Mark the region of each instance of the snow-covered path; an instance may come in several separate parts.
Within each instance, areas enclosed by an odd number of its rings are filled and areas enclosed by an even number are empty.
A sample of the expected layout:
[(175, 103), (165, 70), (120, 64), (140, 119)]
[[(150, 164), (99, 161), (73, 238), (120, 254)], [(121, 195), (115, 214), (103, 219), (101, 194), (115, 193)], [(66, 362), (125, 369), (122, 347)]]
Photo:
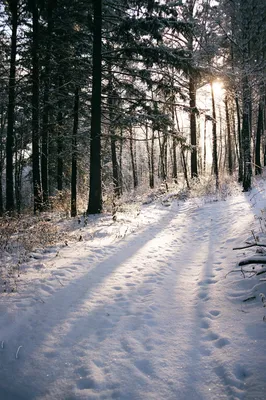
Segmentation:
[(35, 287), (12, 300), (7, 296), (0, 300), (0, 341), (5, 341), (0, 351), (0, 400), (76, 400), (112, 399), (131, 400), (202, 400), (231, 399), (262, 400), (266, 398), (266, 355), (265, 324), (262, 320), (264, 308), (242, 309), (243, 287), (243, 278), (239, 287), (235, 285), (236, 277), (225, 278), (225, 274), (235, 267), (237, 255), (232, 249), (235, 245), (242, 244), (254, 224), (254, 215), (246, 196), (242, 195), (222, 202), (205, 204), (192, 200), (182, 204), (172, 203), (170, 207), (149, 206), (146, 211), (146, 223), (132, 234), (118, 241), (100, 246), (100, 242), (85, 242), (70, 244), (55, 261), (56, 268)]

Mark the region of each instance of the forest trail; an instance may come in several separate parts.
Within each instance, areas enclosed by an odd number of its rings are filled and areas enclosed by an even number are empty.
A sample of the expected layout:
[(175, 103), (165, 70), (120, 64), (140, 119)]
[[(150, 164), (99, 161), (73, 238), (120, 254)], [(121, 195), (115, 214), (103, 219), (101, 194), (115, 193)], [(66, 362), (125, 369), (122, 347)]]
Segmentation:
[(50, 280), (43, 279), (34, 293), (8, 302), (6, 297), (0, 302), (0, 340), (3, 345), (0, 351), (0, 400), (87, 400), (110, 399), (133, 400), (204, 400), (229, 399), (264, 400), (266, 391), (265, 367), (266, 341), (258, 338), (265, 336), (265, 324), (257, 320), (258, 315), (240, 308), (236, 302), (244, 293), (237, 289), (232, 278), (225, 278), (226, 273), (234, 268), (238, 255), (231, 250), (249, 235), (255, 217), (244, 193), (224, 201), (202, 204), (193, 199), (179, 205), (173, 202), (169, 207), (156, 206), (140, 212), (149, 214), (150, 223), (119, 241), (96, 247), (84, 242), (65, 249), (56, 261), (57, 267)]

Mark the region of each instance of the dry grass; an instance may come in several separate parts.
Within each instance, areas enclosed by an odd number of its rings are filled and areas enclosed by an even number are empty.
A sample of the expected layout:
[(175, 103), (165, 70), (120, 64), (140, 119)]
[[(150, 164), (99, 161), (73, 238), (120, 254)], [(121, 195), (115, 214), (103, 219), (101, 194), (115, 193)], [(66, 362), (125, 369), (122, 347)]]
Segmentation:
[(17, 290), (17, 279), (20, 274), (20, 264), (27, 260), (31, 252), (37, 249), (44, 248), (50, 245), (54, 245), (62, 239), (62, 234), (60, 233), (55, 221), (49, 220), (51, 218), (46, 215), (37, 216), (25, 215), (16, 218), (12, 218), (7, 216), (0, 218), (0, 258), (1, 262), (0, 267), (0, 292), (13, 292)]

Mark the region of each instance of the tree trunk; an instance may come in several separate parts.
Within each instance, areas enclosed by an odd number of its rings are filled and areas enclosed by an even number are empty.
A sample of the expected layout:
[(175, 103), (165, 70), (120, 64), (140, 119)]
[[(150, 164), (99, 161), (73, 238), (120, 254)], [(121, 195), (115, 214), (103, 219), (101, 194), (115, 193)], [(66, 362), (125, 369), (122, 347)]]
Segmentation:
[(21, 197), (22, 177), (22, 173), (23, 169), (22, 165), (23, 155), (23, 138), (21, 135), (20, 142), (19, 144), (18, 142), (18, 138), (16, 138), (15, 145), (15, 191), (16, 205), (17, 213), (20, 214), (21, 212)]
[(206, 156), (207, 142), (206, 144), (207, 136), (207, 119), (205, 115), (204, 122), (204, 143), (203, 147), (204, 145), (203, 152), (203, 172), (205, 175), (206, 171)]
[(158, 133), (158, 138), (160, 154), (159, 157), (160, 163), (159, 177), (164, 181), (166, 180), (166, 176), (165, 159), (165, 151), (164, 147), (165, 145), (164, 136), (162, 140), (161, 138), (159, 130)]
[(59, 77), (58, 90), (59, 98), (58, 102), (57, 121), (57, 190), (62, 192), (63, 188), (63, 147), (64, 149), (63, 142), (64, 144), (63, 137), (63, 109), (62, 111), (63, 105), (63, 94), (61, 93), (63, 85), (63, 80), (62, 76)]
[(242, 104), (243, 108), (242, 119), (242, 135), (243, 157), (244, 166), (243, 183), (243, 190), (246, 191), (250, 190), (251, 186), (252, 167), (251, 164), (251, 115), (252, 109), (251, 100), (251, 89), (249, 80), (250, 78), (249, 71), (250, 53), (251, 35), (252, 37), (250, 22), (250, 13), (252, 9), (252, 3), (246, 0), (240, 0), (241, 16), (241, 22), (242, 44), (242, 77), (241, 81), (242, 85)]
[(148, 124), (146, 124), (146, 145), (148, 162), (149, 176), (149, 186), (152, 190), (154, 187), (154, 130), (152, 130), (151, 145), (150, 147), (149, 142), (149, 131)]
[(2, 181), (3, 177), (4, 157), (4, 132), (6, 121), (4, 108), (4, 104), (2, 104), (1, 110), (0, 129), (0, 217), (3, 215), (4, 211), (3, 191), (3, 185)]
[(261, 162), (261, 139), (263, 132), (263, 103), (261, 97), (259, 102), (258, 117), (257, 127), (256, 138), (255, 157), (255, 174), (257, 175), (262, 173)]
[(228, 98), (229, 97), (225, 96), (225, 103), (226, 119), (227, 131), (227, 135), (228, 141), (227, 139), (228, 149), (228, 171), (231, 176), (233, 173), (233, 166), (232, 151), (232, 147), (231, 132), (230, 121), (228, 103)]
[(71, 182), (71, 217), (75, 217), (77, 214), (77, 135), (78, 131), (79, 111), (79, 87), (77, 86), (75, 91), (74, 110), (73, 134), (72, 137), (72, 159)]
[(216, 179), (216, 187), (218, 190), (219, 186), (219, 178), (218, 163), (217, 144), (217, 126), (216, 115), (215, 100), (213, 86), (213, 82), (211, 82), (211, 88), (212, 108), (212, 119), (213, 117), (212, 126), (213, 148), (213, 168)]
[(32, 41), (32, 163), (33, 183), (34, 205), (34, 213), (41, 211), (42, 205), (41, 179), (40, 176), (40, 167), (39, 132), (39, 13), (38, 8), (34, 0), (32, 3), (32, 20), (33, 24)]
[(123, 131), (121, 127), (120, 134), (120, 139), (119, 156), (119, 182), (121, 196), (123, 193), (123, 181), (122, 164), (123, 146)]
[(134, 189), (138, 186), (138, 182), (137, 169), (135, 161), (134, 147), (133, 142), (133, 131), (131, 127), (130, 129), (130, 143), (129, 141), (130, 147), (131, 164), (132, 168), (133, 182)]
[(7, 127), (6, 150), (6, 211), (10, 212), (14, 211), (14, 183), (13, 178), (13, 153), (14, 137), (15, 105), (16, 74), (16, 65), (17, 43), (18, 14), (18, 0), (10, 0), (9, 5), (11, 13), (12, 21), (11, 53), (10, 62), (9, 80), (8, 97), (8, 116)]
[(249, 104), (250, 100), (249, 98), (248, 77), (244, 75), (243, 82), (243, 109), (242, 132), (242, 136), (244, 165), (243, 188), (244, 192), (250, 190), (251, 186), (251, 182), (252, 170), (251, 165), (250, 132), (250, 121), (249, 123), (250, 109)]
[(189, 180), (188, 181), (187, 165), (185, 155), (184, 149), (181, 144), (181, 151), (183, 166), (184, 177), (187, 184), (187, 188), (190, 189)]
[(114, 122), (114, 112), (115, 102), (113, 86), (111, 66), (109, 64), (108, 69), (108, 76), (109, 74), (108, 81), (109, 79), (108, 86), (108, 97), (109, 119), (109, 133), (111, 140), (111, 149), (112, 169), (113, 187), (114, 195), (115, 197), (119, 197), (121, 193), (120, 194), (119, 175), (119, 167), (117, 158), (116, 147), (116, 140)]
[(243, 164), (244, 161), (242, 160), (244, 159), (243, 154), (243, 140), (241, 128), (241, 120), (240, 113), (239, 100), (237, 95), (235, 98), (236, 107), (237, 123), (237, 129), (239, 145), (239, 161), (238, 180), (239, 182), (243, 182), (244, 175)]
[(172, 137), (173, 155), (173, 161), (172, 176), (176, 183), (177, 183), (177, 140), (175, 134)]
[(197, 162), (197, 139), (196, 118), (196, 86), (195, 79), (193, 75), (191, 75), (189, 79), (189, 87), (190, 109), (190, 134), (191, 144), (193, 147), (191, 153), (191, 177), (197, 177), (198, 175)]
[(49, 124), (49, 115), (50, 107), (49, 103), (50, 93), (50, 84), (51, 62), (52, 33), (53, 29), (53, 12), (54, 0), (49, 0), (47, 4), (47, 17), (48, 21), (47, 30), (47, 36), (46, 49), (45, 62), (44, 85), (43, 103), (44, 103), (42, 123), (42, 140), (41, 163), (41, 175), (44, 207), (48, 206), (49, 191), (48, 170), (48, 158)]
[(93, 61), (92, 84), (91, 118), (91, 130), (90, 153), (90, 185), (89, 200), (87, 212), (89, 214), (102, 213), (102, 185), (101, 162), (101, 97), (102, 75), (102, 0), (94, 0), (93, 3), (94, 23), (93, 30)]

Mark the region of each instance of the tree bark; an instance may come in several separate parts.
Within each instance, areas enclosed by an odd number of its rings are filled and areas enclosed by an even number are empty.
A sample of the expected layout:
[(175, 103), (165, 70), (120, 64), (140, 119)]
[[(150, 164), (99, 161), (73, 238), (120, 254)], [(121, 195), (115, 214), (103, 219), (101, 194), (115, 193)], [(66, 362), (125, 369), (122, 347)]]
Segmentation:
[(91, 118), (91, 131), (90, 154), (90, 185), (89, 200), (87, 212), (89, 214), (102, 213), (102, 184), (101, 161), (101, 97), (102, 75), (102, 0), (93, 0), (93, 7), (94, 20), (93, 29), (93, 61), (92, 84)]
[(245, 75), (243, 79), (243, 112), (242, 127), (243, 149), (244, 167), (243, 186), (243, 190), (246, 191), (250, 190), (251, 186), (251, 181), (252, 171), (251, 165), (250, 132), (250, 123), (249, 119), (250, 113), (250, 109), (249, 104), (250, 100), (249, 98), (248, 77)]
[(212, 126), (213, 148), (213, 168), (216, 179), (216, 187), (218, 190), (219, 186), (219, 178), (218, 163), (217, 144), (217, 127), (216, 114), (215, 99), (214, 95), (213, 82), (211, 82), (211, 88), (212, 108), (212, 119), (213, 117)]
[(225, 97), (225, 105), (226, 117), (227, 135), (228, 140), (227, 141), (228, 147), (227, 145), (228, 153), (228, 171), (231, 176), (233, 173), (233, 168), (232, 149), (231, 130), (229, 112), (228, 102), (228, 98), (226, 95)]
[(239, 182), (243, 182), (244, 173), (243, 164), (243, 144), (241, 126), (241, 119), (240, 114), (239, 99), (237, 95), (235, 98), (236, 109), (237, 121), (237, 133), (239, 145), (239, 161), (238, 180)]
[(138, 182), (137, 169), (135, 161), (134, 147), (133, 140), (133, 131), (131, 127), (130, 129), (130, 143), (129, 141), (130, 147), (131, 165), (132, 166), (133, 184), (134, 189), (138, 186)]
[(48, 204), (49, 194), (49, 184), (48, 161), (49, 153), (48, 149), (49, 133), (49, 119), (50, 107), (49, 103), (50, 95), (50, 84), (51, 62), (52, 35), (53, 27), (53, 8), (56, 0), (49, 0), (47, 4), (47, 17), (48, 21), (47, 30), (47, 36), (46, 49), (45, 62), (44, 85), (43, 103), (44, 103), (42, 123), (42, 132), (41, 165), (41, 175), (44, 207), (47, 208)]
[(191, 144), (193, 147), (191, 153), (191, 177), (197, 177), (198, 175), (197, 160), (197, 139), (196, 118), (196, 86), (195, 79), (193, 75), (191, 75), (189, 79), (189, 86), (190, 108), (190, 134)]
[(11, 49), (10, 62), (9, 80), (8, 97), (8, 116), (7, 127), (6, 150), (6, 211), (10, 212), (14, 211), (15, 204), (14, 203), (14, 188), (13, 165), (13, 157), (14, 135), (15, 109), (15, 100), (16, 78), (16, 65), (17, 43), (18, 15), (18, 0), (10, 0), (9, 5), (11, 13), (12, 23)]
[(35, 1), (30, 4), (32, 4), (32, 21), (33, 25), (32, 38), (32, 162), (33, 184), (34, 206), (34, 213), (41, 211), (42, 205), (41, 179), (40, 174), (40, 160), (39, 137), (39, 13), (37, 5)]
[(207, 136), (207, 119), (205, 115), (204, 122), (204, 142), (203, 147), (204, 145), (203, 150), (203, 172), (205, 175), (206, 171), (206, 156), (207, 142), (206, 144)]
[(261, 139), (263, 132), (263, 103), (261, 97), (259, 102), (258, 117), (257, 128), (256, 137), (255, 156), (255, 174), (257, 175), (262, 173), (261, 162)]
[(78, 131), (79, 111), (79, 92), (80, 90), (78, 86), (77, 86), (75, 90), (74, 109), (73, 133), (72, 138), (72, 159), (71, 182), (71, 217), (75, 217), (77, 214), (77, 135)]
[(0, 217), (3, 215), (4, 211), (3, 191), (3, 186), (2, 181), (3, 177), (4, 157), (4, 133), (6, 121), (4, 106), (4, 104), (2, 104), (1, 108), (0, 127)]
[(114, 195), (115, 197), (119, 197), (121, 195), (119, 181), (119, 167), (117, 158), (116, 145), (116, 139), (114, 123), (114, 112), (115, 102), (113, 86), (111, 66), (109, 64), (108, 71), (108, 76), (109, 74), (108, 81), (109, 79), (108, 86), (108, 97), (109, 119), (109, 133), (111, 140), (111, 151), (112, 169), (113, 187)]

